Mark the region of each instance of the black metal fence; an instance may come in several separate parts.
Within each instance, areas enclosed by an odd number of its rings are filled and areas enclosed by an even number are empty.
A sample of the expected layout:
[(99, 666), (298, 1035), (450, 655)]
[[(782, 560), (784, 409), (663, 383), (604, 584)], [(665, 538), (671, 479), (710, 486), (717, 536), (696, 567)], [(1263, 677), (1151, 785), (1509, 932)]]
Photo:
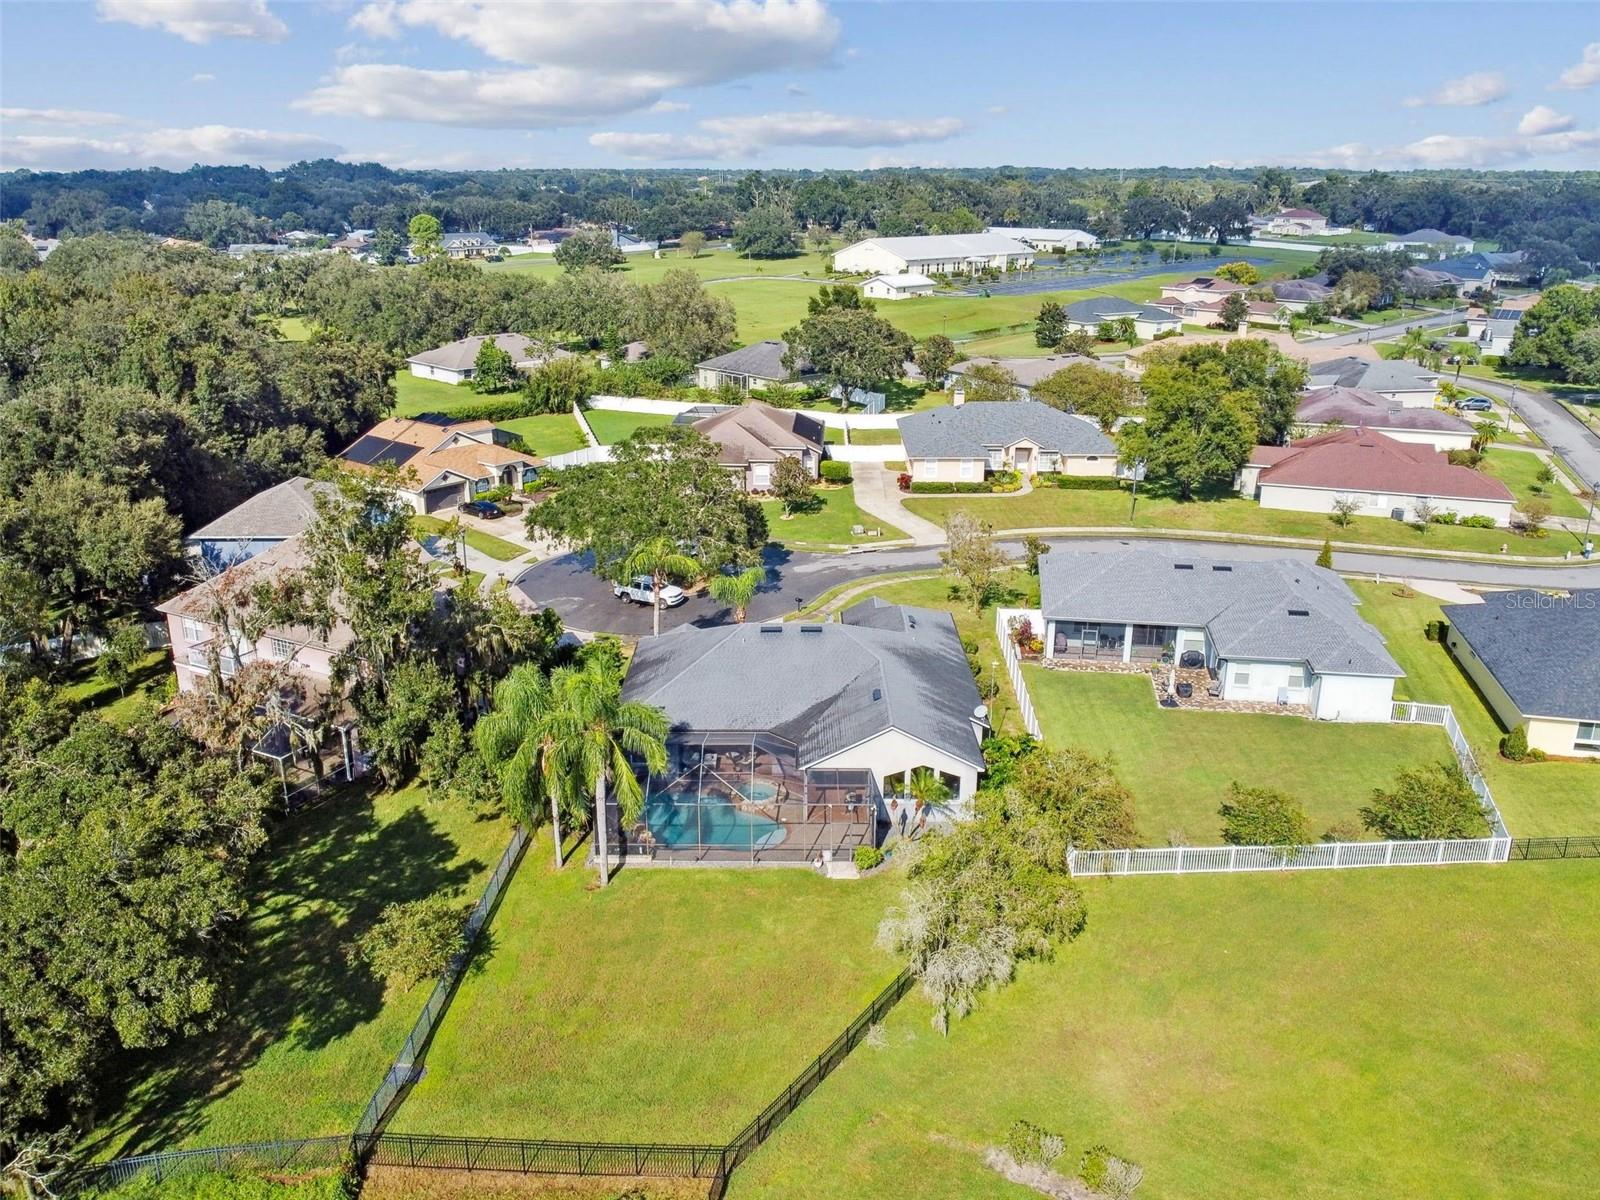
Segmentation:
[(1523, 838), (1511, 840), (1508, 861), (1532, 861), (1575, 858), (1600, 858), (1600, 836), (1577, 837)]
[(727, 1147), (720, 1145), (596, 1143), (561, 1141), (454, 1137), (422, 1134), (384, 1133), (370, 1140), (369, 1166), (445, 1169), (463, 1171), (496, 1171), (532, 1174), (709, 1179), (723, 1172)]
[(152, 1175), (157, 1181), (186, 1174), (235, 1172), (240, 1170), (282, 1172), (340, 1168), (353, 1164), (352, 1142), (348, 1135), (259, 1142), (220, 1147), (183, 1150), (128, 1157), (90, 1166), (73, 1175), (62, 1194), (73, 1194), (120, 1185), (142, 1175)]

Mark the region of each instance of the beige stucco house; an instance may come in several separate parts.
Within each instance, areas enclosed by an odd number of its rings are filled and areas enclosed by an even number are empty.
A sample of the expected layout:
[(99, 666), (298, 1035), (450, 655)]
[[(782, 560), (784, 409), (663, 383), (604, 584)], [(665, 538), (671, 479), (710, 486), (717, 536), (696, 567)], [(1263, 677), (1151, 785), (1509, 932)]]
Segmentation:
[(1114, 476), (1118, 451), (1112, 441), (1091, 419), (1063, 412), (1039, 401), (1027, 400), (972, 402), (913, 413), (899, 420), (899, 428), (913, 482), (979, 483), (991, 471), (1016, 470), (1027, 479), (1043, 472), (1087, 476)]

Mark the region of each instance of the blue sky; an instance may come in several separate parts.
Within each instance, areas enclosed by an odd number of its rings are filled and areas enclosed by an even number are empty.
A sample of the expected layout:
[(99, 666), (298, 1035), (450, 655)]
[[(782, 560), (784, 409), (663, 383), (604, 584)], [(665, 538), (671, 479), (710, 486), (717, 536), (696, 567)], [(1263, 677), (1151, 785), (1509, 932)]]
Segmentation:
[(825, 0), (600, 0), (579, 4), (518, 0), (6, 0), (0, 7), (0, 168), (56, 169), (247, 162), (271, 166), (322, 155), (405, 167), (626, 166), (1127, 166), (1284, 163), (1357, 169), (1431, 167), (1600, 168), (1600, 24), (1594, 4), (1208, 3), (830, 3)]

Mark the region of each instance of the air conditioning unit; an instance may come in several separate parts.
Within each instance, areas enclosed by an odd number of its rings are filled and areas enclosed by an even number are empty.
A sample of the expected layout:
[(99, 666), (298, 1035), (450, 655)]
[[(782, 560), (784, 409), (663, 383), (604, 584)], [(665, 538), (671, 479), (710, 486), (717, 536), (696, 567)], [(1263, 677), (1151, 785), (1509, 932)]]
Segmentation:
[(1406, 516), (1404, 508), (1396, 507), (1391, 510), (1391, 517), (1398, 522), (1406, 522)]

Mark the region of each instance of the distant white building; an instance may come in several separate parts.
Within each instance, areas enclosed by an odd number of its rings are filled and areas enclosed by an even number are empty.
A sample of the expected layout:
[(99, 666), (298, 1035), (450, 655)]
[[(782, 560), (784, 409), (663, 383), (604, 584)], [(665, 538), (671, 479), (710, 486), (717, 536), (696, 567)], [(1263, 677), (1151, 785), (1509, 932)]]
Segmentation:
[(925, 275), (914, 273), (895, 275), (876, 275), (862, 285), (863, 294), (870, 298), (895, 301), (933, 293), (937, 285), (935, 281)]
[(1063, 250), (1091, 249), (1099, 245), (1099, 240), (1095, 235), (1079, 229), (1069, 228), (1013, 227), (997, 226), (986, 228), (985, 233), (1006, 237), (1025, 244), (1040, 252)]
[(1008, 237), (985, 233), (874, 238), (864, 240), (835, 253), (833, 260), (833, 270), (849, 274), (887, 275), (920, 274), (930, 276), (974, 273), (990, 269), (1005, 271), (1029, 267), (1033, 264), (1035, 253), (1032, 247)]
[(1481, 353), (1488, 356), (1505, 356), (1509, 351), (1518, 325), (1523, 315), (1522, 310), (1498, 308), (1491, 312), (1477, 312), (1469, 315), (1466, 322), (1468, 336), (1476, 345)]
[(406, 360), (411, 372), (416, 377), (454, 384), (469, 382), (474, 378), (477, 357), (484, 343), (491, 340), (502, 350), (511, 355), (514, 367), (520, 371), (527, 371), (543, 365), (554, 359), (572, 357), (571, 352), (558, 347), (547, 347), (523, 335), (515, 333), (501, 333), (492, 337), (485, 335), (469, 336), (412, 356)]

